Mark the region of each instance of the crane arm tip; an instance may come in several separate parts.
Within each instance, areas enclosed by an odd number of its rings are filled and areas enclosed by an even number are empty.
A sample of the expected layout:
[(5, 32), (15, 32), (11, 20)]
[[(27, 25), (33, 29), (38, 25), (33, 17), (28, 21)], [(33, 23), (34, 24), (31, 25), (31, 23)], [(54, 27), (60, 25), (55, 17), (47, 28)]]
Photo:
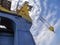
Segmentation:
[(54, 32), (54, 28), (55, 27), (51, 26), (50, 25), (49, 30)]

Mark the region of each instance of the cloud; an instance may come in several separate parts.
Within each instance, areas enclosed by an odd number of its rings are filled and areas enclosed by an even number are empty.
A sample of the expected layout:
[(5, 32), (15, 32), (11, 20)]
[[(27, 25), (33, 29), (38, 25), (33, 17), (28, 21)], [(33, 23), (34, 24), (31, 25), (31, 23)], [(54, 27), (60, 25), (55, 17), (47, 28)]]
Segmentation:
[[(36, 16), (36, 11), (35, 12), (34, 16), (32, 13), (32, 18), (35, 17), (35, 19), (33, 19), (33, 24), (30, 30), (31, 30), (31, 32), (35, 40), (36, 44), (37, 45), (50, 45), (54, 37), (55, 36), (53, 32), (48, 29), (44, 24), (45, 23), (43, 23), (39, 20), (36, 19), (37, 16), (38, 19), (39, 15)], [(55, 16), (57, 14), (57, 10), (53, 10), (51, 13), (52, 7), (50, 8), (47, 14), (47, 17), (45, 13), (47, 12), (47, 6), (46, 8), (47, 4), (46, 2), (48, 1), (46, 0), (44, 2), (45, 5), (44, 4), (45, 9), (44, 13), (45, 12), (44, 14), (44, 18), (49, 21), (48, 23), (49, 23), (55, 27), (55, 28), (59, 26), (56, 25), (59, 25), (58, 22), (54, 25), (54, 21), (57, 19)], [(39, 7), (38, 9), (36, 8), (34, 9), (37, 9), (38, 11)], [(50, 22), (49, 20), (50, 18), (51, 20)], [(51, 19), (52, 18), (50, 17), (55, 17), (53, 18)], [(42, 9), (41, 8), (41, 10), (42, 10)], [(32, 10), (32, 12), (33, 12), (33, 11)], [(40, 11), (40, 13), (41, 13), (41, 12)], [(58, 19), (58, 21), (59, 21), (59, 20)]]
[[(30, 5), (34, 6), (33, 7), (31, 11), (30, 12), (30, 16), (34, 22), (34, 18), (35, 20), (36, 18), (40, 13), (41, 12), (40, 5), (40, 1), (38, 0), (29, 0)], [(31, 2), (30, 3), (30, 1), (31, 1)]]
[(57, 23), (54, 25), (55, 29), (56, 30), (60, 28), (60, 19), (58, 19)]

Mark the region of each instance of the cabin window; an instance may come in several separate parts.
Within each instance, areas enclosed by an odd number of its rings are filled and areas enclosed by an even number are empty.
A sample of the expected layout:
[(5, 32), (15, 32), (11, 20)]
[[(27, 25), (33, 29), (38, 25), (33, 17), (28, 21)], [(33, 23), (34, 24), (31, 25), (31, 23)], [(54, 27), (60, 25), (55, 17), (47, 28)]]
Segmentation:
[(9, 19), (4, 17), (0, 17), (0, 45), (14, 45), (14, 25), (13, 21)]

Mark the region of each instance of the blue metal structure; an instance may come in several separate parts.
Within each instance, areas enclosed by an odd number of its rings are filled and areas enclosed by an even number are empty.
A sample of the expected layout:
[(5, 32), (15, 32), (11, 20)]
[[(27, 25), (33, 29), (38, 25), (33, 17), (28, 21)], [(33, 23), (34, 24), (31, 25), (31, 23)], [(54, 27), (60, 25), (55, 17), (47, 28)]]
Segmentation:
[[(0, 29), (0, 45), (35, 45), (34, 39), (33, 38), (30, 32), (30, 30), (29, 31), (30, 27), (31, 27), (32, 23), (28, 21), (25, 19), (15, 14), (6, 13), (6, 12), (0, 11), (0, 23), (1, 21), (3, 22), (0, 24), (5, 25), (7, 27), (7, 29)], [(5, 30), (4, 32), (3, 30)], [(7, 31), (6, 31), (7, 30)]]

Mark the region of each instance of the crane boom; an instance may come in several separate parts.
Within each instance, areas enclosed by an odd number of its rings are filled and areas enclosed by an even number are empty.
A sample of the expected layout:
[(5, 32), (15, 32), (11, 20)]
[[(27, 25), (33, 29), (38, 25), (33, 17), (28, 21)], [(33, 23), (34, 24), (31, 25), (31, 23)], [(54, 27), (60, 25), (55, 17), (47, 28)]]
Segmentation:
[(50, 23), (46, 21), (48, 20), (46, 20), (41, 16), (40, 15), (38, 19), (42, 22), (45, 23), (45, 24), (48, 28), (49, 30), (54, 32), (54, 27), (49, 24)]

